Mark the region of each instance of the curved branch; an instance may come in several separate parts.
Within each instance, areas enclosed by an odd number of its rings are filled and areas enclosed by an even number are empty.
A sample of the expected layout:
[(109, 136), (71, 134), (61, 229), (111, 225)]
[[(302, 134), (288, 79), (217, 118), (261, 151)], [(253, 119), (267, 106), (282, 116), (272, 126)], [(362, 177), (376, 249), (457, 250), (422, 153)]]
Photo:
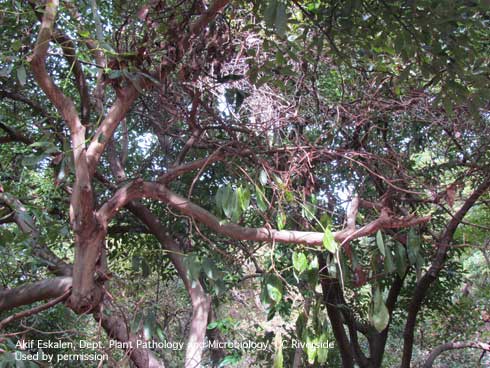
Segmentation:
[(432, 368), (433, 364), (435, 360), (439, 355), (445, 351), (458, 349), (469, 348), (473, 348), (482, 350), (486, 352), (490, 351), (490, 344), (486, 343), (478, 342), (449, 342), (451, 343), (446, 343), (439, 346), (432, 350), (424, 364), (422, 368)]
[[(66, 60), (71, 67), (73, 72), (75, 85), (79, 93), (81, 101), (81, 115), (83, 124), (88, 124), (90, 116), (90, 106), (89, 93), (81, 63), (78, 60), (75, 50), (75, 45), (72, 39), (63, 33), (55, 30), (53, 34), (53, 38), (60, 46)], [(29, 2), (39, 20), (42, 21), (43, 13), (37, 10), (38, 3), (33, 0), (29, 0)]]
[(59, 0), (48, 0), (46, 3), (41, 25), (36, 44), (30, 61), (35, 80), (39, 86), (56, 108), (70, 129), (72, 146), (75, 168), (76, 179), (71, 200), (70, 215), (74, 229), (76, 233), (84, 223), (88, 226), (93, 224), (91, 220), (93, 212), (91, 181), (87, 163), (85, 147), (85, 128), (81, 123), (74, 102), (61, 91), (51, 78), (46, 69), (46, 60), (49, 44), (53, 36), (53, 29), (57, 11), (59, 4)]
[(0, 330), (2, 330), (6, 325), (15, 320), (30, 316), (41, 312), (48, 309), (61, 302), (65, 300), (70, 296), (71, 290), (69, 289), (60, 296), (40, 306), (24, 311), (14, 314), (0, 321)]
[(218, 151), (215, 153), (208, 157), (183, 164), (173, 167), (167, 172), (161, 175), (157, 180), (160, 184), (167, 184), (182, 175), (186, 173), (194, 170), (203, 168), (205, 166), (223, 159), (224, 155)]
[(72, 277), (57, 277), (55, 278), (49, 279), (18, 287), (19, 288), (0, 290), (0, 312), (6, 311), (16, 307), (33, 303), (38, 301), (56, 298), (64, 294), (72, 285)]
[(404, 331), (404, 344), (401, 368), (409, 368), (412, 356), (414, 337), (414, 332), (418, 313), (421, 308), (426, 295), (431, 285), (437, 278), (440, 271), (444, 265), (447, 253), (450, 247), (455, 231), (465, 216), (481, 196), (489, 190), (490, 186), (490, 176), (480, 184), (466, 200), (463, 205), (450, 220), (439, 240), (437, 244), (438, 249), (431, 266), (425, 275), (420, 280), (417, 284), (408, 307), (408, 314)]
[(54, 254), (41, 240), (39, 232), (32, 217), (28, 213), (23, 204), (15, 197), (8, 193), (0, 193), (0, 203), (3, 203), (9, 207), (13, 212), (13, 219), (16, 224), (23, 233), (29, 235), (29, 240), (32, 245), (34, 255), (44, 261), (48, 265), (48, 269), (58, 276), (70, 276), (72, 272), (71, 266), (69, 265)]
[[(107, 224), (123, 206), (135, 199), (148, 198), (158, 200), (205, 225), (215, 232), (229, 237), (236, 240), (246, 240), (268, 242), (276, 241), (286, 243), (303, 244), (313, 246), (322, 246), (324, 233), (320, 232), (311, 232), (288, 230), (277, 230), (264, 227), (260, 228), (249, 228), (230, 223), (225, 223), (205, 209), (171, 191), (163, 185), (152, 182), (143, 182), (142, 179), (138, 179), (121, 188), (98, 211), (99, 218), (102, 224)], [(427, 216), (418, 218), (412, 215), (402, 218), (395, 218), (385, 208), (378, 219), (356, 230), (348, 229), (333, 233), (335, 240), (342, 243), (358, 238), (370, 235), (381, 229), (410, 227), (430, 221), (431, 217)]]
[(129, 86), (119, 91), (118, 90), (118, 95), (114, 103), (104, 119), (98, 128), (87, 149), (87, 154), (88, 168), (91, 176), (94, 173), (101, 156), (112, 137), (116, 128), (120, 122), (125, 116), (138, 96), (140, 94), (133, 85), (129, 85)]

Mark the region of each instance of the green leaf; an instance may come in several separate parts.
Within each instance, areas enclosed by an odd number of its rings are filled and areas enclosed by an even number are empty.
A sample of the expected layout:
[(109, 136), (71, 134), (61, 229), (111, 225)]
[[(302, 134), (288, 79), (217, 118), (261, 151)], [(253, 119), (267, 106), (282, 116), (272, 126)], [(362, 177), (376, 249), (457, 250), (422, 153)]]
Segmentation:
[[(328, 358), (329, 348), (327, 347), (321, 347), (319, 346), (317, 350), (317, 361), (319, 364), (323, 364), (327, 362)], [(322, 333), (319, 339), (319, 343), (321, 343), (325, 345), (326, 346), (328, 342), (328, 337), (326, 333)]]
[(420, 238), (418, 234), (416, 233), (414, 228), (410, 228), (408, 232), (407, 243), (407, 248), (408, 258), (410, 262), (411, 266), (415, 264), (420, 250)]
[(236, 363), (240, 362), (241, 358), (238, 354), (230, 354), (232, 355), (227, 355), (220, 363), (218, 367), (219, 368), (225, 367), (231, 365), (238, 364)]
[(8, 65), (0, 69), (0, 77), (6, 77), (10, 76), (10, 72), (11, 73), (13, 68), (12, 65)]
[(378, 248), (383, 256), (385, 256), (385, 247), (383, 238), (382, 234), (380, 230), (378, 230), (376, 234), (376, 243), (378, 247)]
[(84, 38), (89, 38), (90, 36), (90, 32), (87, 30), (81, 30), (80, 32), (79, 30), (79, 35)]
[(256, 187), (256, 199), (257, 205), (260, 211), (264, 212), (267, 211), (268, 207), (268, 205), (266, 201), (265, 196), (262, 190), (257, 186)]
[(330, 228), (326, 227), (324, 233), (323, 240), (323, 244), (324, 246), (329, 252), (334, 253), (337, 251), (338, 246), (330, 229)]
[(260, 172), (259, 177), (259, 181), (262, 185), (266, 185), (268, 182), (268, 176), (265, 170), (262, 169)]
[(22, 65), (20, 65), (17, 69), (17, 78), (22, 87), (23, 86), (26, 84), (27, 79), (26, 70), (24, 66)]
[(276, 19), (277, 0), (270, 0), (266, 8), (264, 13), (264, 17), (266, 24), (268, 27), (272, 27), (274, 25), (275, 17)]
[(277, 213), (276, 222), (277, 220), (277, 225), (279, 230), (283, 230), (285, 226), (286, 222), (286, 217), (284, 213), (280, 210)]
[(397, 243), (395, 247), (395, 263), (397, 271), (398, 274), (400, 278), (403, 278), (407, 269), (407, 254), (405, 248), (402, 244), (398, 243)]
[(277, 303), (281, 301), (283, 294), (283, 288), (282, 281), (276, 276), (272, 274), (268, 274), (266, 278), (266, 289), (269, 296), (275, 303)]
[(223, 197), (222, 208), (224, 213), (227, 218), (232, 218), (235, 212), (238, 205), (238, 200), (236, 194), (233, 190), (228, 184), (225, 188), (224, 196)]
[(150, 311), (143, 324), (143, 332), (145, 340), (149, 340), (152, 339), (155, 322), (155, 315), (153, 311)]
[(318, 279), (319, 275), (318, 276), (319, 268), (318, 260), (317, 256), (314, 256), (308, 267), (308, 268), (306, 272), (305, 271), (306, 279), (312, 289), (314, 289), (315, 288), (317, 283), (318, 283)]
[(394, 272), (396, 269), (391, 251), (387, 243), (385, 243), (385, 251), (384, 266), (385, 272), (389, 274), (390, 273)]
[(136, 255), (132, 257), (132, 266), (133, 272), (139, 272), (141, 261), (141, 257)]
[(374, 292), (373, 299), (373, 305), (371, 318), (371, 324), (375, 327), (378, 332), (382, 332), (388, 325), (389, 321), (389, 312), (385, 304), (384, 304), (382, 295), (380, 291), (379, 287), (377, 287)]
[(216, 206), (220, 213), (223, 211), (223, 207), (225, 192), (225, 188), (226, 187), (222, 186), (218, 188), (218, 189), (215, 196), (215, 200)]
[(162, 327), (161, 328), (160, 324), (157, 324), (156, 328), (156, 332), (158, 339), (162, 342), (166, 340), (166, 337)]
[(315, 213), (316, 209), (314, 204), (307, 202), (303, 204), (302, 205), (302, 216), (308, 220), (308, 221), (312, 221), (315, 217)]
[(292, 256), (293, 267), (295, 271), (299, 274), (303, 273), (307, 268), (308, 267), (308, 263), (306, 255), (303, 253), (294, 252)]
[(250, 191), (247, 187), (243, 188), (242, 187), (238, 188), (238, 199), (240, 207), (243, 211), (247, 210), (250, 204), (250, 198), (251, 196)]
[(201, 270), (201, 263), (198, 258), (195, 254), (191, 254), (184, 257), (183, 260), (184, 265), (186, 268), (189, 279), (193, 281), (198, 280)]
[(207, 257), (202, 260), (202, 270), (207, 277), (212, 280), (216, 280), (220, 277), (220, 273), (218, 269), (215, 264), (210, 258)]
[(130, 328), (131, 332), (133, 333), (137, 333), (140, 327), (141, 322), (143, 319), (143, 314), (140, 310), (135, 316), (131, 323)]
[(307, 359), (309, 364), (314, 364), (317, 353), (317, 341), (316, 337), (311, 334), (309, 331), (306, 337), (306, 347)]

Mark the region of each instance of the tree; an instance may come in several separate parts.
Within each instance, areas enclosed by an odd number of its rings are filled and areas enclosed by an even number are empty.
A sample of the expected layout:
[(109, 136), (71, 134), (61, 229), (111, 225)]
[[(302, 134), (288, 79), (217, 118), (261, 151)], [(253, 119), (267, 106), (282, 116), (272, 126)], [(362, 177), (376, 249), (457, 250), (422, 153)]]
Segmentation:
[[(461, 1), (446, 7), (440, 2), (300, 2), (175, 2), (74, 4), (48, 0), (40, 6), (35, 2), (3, 14), (9, 27), (2, 44), (17, 38), (0, 74), (7, 77), (14, 69), (18, 81), (2, 80), (2, 152), (6, 157), (1, 198), (4, 224), (15, 223), (25, 238), (14, 240), (57, 277), (0, 291), (0, 312), (49, 299), (46, 304), (8, 316), (0, 325), (40, 312), (62, 302), (76, 314), (91, 314), (111, 338), (124, 342), (147, 338), (144, 326), (127, 329), (127, 316), (111, 307), (109, 287), (114, 268), (127, 260), (127, 251), (111, 247), (107, 240), (133, 235), (150, 249), (140, 232), (149, 234), (158, 241), (188, 293), (192, 307), (185, 366), (190, 368), (202, 362), (204, 338), (220, 339), (207, 328), (212, 319), (212, 299), (227, 289), (223, 274), (236, 272), (244, 258), (253, 261), (262, 286), (261, 297), (271, 316), (277, 313), (292, 318), (287, 295), (294, 289), (304, 302), (296, 323), (298, 340), (320, 342), (332, 332), (344, 367), (381, 367), (393, 316), (405, 307), (401, 368), (410, 366), (417, 319), (422, 308), (438, 309), (459, 281), (451, 272), (455, 233), (472, 209), (488, 206), (488, 51), (485, 43), (488, 6)], [(149, 348), (125, 349), (137, 367), (157, 367), (165, 365)], [(322, 349), (306, 348), (308, 364), (326, 362)], [(153, 262), (134, 252), (141, 274), (149, 274)], [(254, 254), (255, 243), (268, 243), (269, 258)], [(289, 359), (300, 367), (303, 353), (299, 348)], [(65, 234), (52, 234), (45, 227), (54, 222)], [(73, 243), (73, 257), (64, 246), (52, 244), (61, 241)], [(39, 30), (30, 26), (35, 18), (40, 22)], [(29, 186), (43, 184), (44, 191)], [(443, 296), (432, 301), (431, 293)], [(328, 324), (320, 318), (326, 312)], [(40, 102), (46, 95), (49, 105)]]

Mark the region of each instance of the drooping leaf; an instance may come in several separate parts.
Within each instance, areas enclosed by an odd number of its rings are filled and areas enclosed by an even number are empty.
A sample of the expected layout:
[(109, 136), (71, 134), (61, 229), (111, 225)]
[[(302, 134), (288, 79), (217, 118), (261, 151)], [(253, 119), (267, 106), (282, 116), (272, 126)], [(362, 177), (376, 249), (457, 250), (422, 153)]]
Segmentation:
[(267, 172), (263, 169), (262, 169), (259, 174), (259, 182), (263, 185), (265, 186), (268, 182), (268, 177)]
[(270, 274), (266, 276), (266, 286), (267, 292), (270, 298), (276, 303), (280, 302), (282, 298), (283, 294), (283, 285), (281, 280), (276, 275)]
[(317, 354), (317, 340), (315, 336), (310, 332), (308, 331), (306, 338), (306, 347), (307, 359), (309, 364), (314, 364)]
[(143, 332), (145, 340), (151, 340), (154, 334), (155, 324), (155, 315), (153, 311), (150, 311), (146, 317), (143, 324)]
[(314, 256), (312, 260), (309, 264), (307, 269), (305, 273), (306, 279), (312, 289), (316, 288), (315, 287), (318, 282), (319, 274), (319, 265), (317, 256)]
[(411, 265), (415, 265), (420, 249), (420, 236), (416, 233), (414, 228), (410, 228), (408, 232), (407, 243), (407, 248), (408, 258), (409, 260)]
[(407, 269), (407, 256), (405, 248), (402, 244), (398, 243), (397, 243), (395, 247), (395, 263), (397, 271), (398, 274), (400, 278), (403, 278)]
[(338, 246), (330, 229), (330, 228), (326, 227), (324, 233), (323, 240), (323, 244), (324, 246), (329, 252), (334, 253), (337, 251)]
[(277, 225), (279, 230), (283, 230), (285, 226), (286, 222), (286, 217), (282, 210), (279, 210), (277, 213), (276, 222), (277, 220)]
[(243, 211), (247, 210), (250, 204), (250, 197), (251, 197), (249, 188), (247, 187), (239, 187), (237, 191), (238, 193), (238, 198), (240, 207)]
[(283, 36), (285, 35), (287, 27), (287, 20), (286, 5), (283, 1), (279, 1), (276, 8), (275, 17), (274, 23), (275, 29), (278, 35)]
[(302, 312), (298, 315), (295, 326), (296, 328), (296, 336), (300, 339), (302, 339), (306, 330), (307, 323), (308, 319), (305, 313), (303, 312)]
[(276, 10), (278, 5), (278, 1), (276, 0), (269, 0), (266, 8), (264, 14), (264, 18), (267, 26), (269, 27), (273, 27), (275, 20), (276, 14)]
[(372, 312), (370, 320), (371, 320), (371, 324), (375, 327), (378, 332), (382, 332), (388, 325), (389, 321), (389, 312), (385, 304), (384, 304), (382, 295), (378, 286), (374, 291), (373, 298), (373, 303)]
[(384, 257), (385, 255), (385, 247), (383, 238), (382, 234), (380, 230), (378, 230), (376, 234), (376, 243), (379, 250)]
[(299, 274), (303, 273), (307, 268), (308, 267), (308, 263), (307, 258), (305, 254), (301, 252), (294, 252), (292, 256), (293, 267), (295, 271)]
[(150, 266), (148, 262), (145, 258), (144, 258), (141, 259), (141, 264), (142, 276), (143, 278), (147, 278), (150, 274)]
[(268, 207), (265, 197), (265, 195), (263, 191), (257, 186), (256, 187), (256, 199), (257, 205), (260, 211), (264, 212), (267, 211)]
[(328, 337), (327, 335), (324, 331), (320, 336), (319, 341), (319, 346), (317, 349), (317, 361), (319, 364), (323, 364), (327, 362), (328, 359), (329, 349), (330, 348), (326, 347), (328, 343)]
[(131, 323), (130, 328), (131, 332), (134, 333), (138, 332), (139, 329), (144, 316), (142, 311), (138, 311), (138, 312), (133, 319)]
[(209, 257), (205, 257), (202, 261), (202, 270), (207, 277), (212, 280), (218, 280), (218, 279), (221, 274), (215, 264)]
[(17, 69), (17, 78), (21, 86), (23, 86), (26, 84), (27, 78), (26, 70), (24, 66), (22, 65), (20, 65)]

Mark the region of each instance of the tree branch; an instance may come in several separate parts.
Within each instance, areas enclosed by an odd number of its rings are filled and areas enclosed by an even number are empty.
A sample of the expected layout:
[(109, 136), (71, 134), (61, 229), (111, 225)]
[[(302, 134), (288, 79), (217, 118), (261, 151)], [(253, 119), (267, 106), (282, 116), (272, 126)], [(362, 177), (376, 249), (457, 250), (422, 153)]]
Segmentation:
[(7, 311), (16, 307), (33, 303), (38, 301), (56, 298), (64, 294), (72, 285), (72, 277), (55, 277), (57, 278), (48, 279), (30, 284), (21, 286), (17, 288), (0, 290), (0, 312)]
[(71, 290), (69, 289), (60, 296), (54, 299), (49, 302), (37, 307), (24, 311), (16, 313), (0, 321), (0, 331), (8, 324), (15, 320), (27, 317), (41, 312), (48, 309), (61, 302), (67, 299), (71, 292)]
[(64, 94), (56, 85), (50, 77), (46, 68), (46, 60), (49, 43), (53, 36), (53, 29), (57, 11), (59, 4), (59, 0), (47, 0), (38, 37), (31, 59), (31, 65), (35, 80), (62, 116), (69, 128), (71, 133), (71, 143), (74, 159), (76, 179), (71, 199), (70, 216), (72, 222), (72, 226), (75, 232), (79, 231), (83, 224), (89, 227), (94, 225), (91, 217), (93, 213), (92, 192), (91, 182), (87, 163), (85, 147), (85, 128), (81, 123), (74, 102)]
[[(135, 199), (150, 198), (160, 201), (179, 211), (183, 214), (191, 217), (218, 233), (236, 240), (246, 240), (270, 242), (274, 240), (278, 242), (319, 246), (323, 245), (324, 233), (287, 230), (278, 230), (267, 228), (249, 228), (230, 223), (225, 223), (203, 208), (180, 196), (159, 183), (146, 182), (139, 179), (124, 186), (117, 191), (112, 198), (103, 205), (97, 213), (102, 224), (107, 224), (123, 206)], [(410, 227), (430, 221), (430, 216), (417, 218), (412, 215), (402, 218), (396, 218), (390, 215), (389, 211), (385, 209), (378, 219), (354, 231), (347, 229), (334, 233), (335, 240), (342, 243), (358, 238), (370, 235), (381, 229)]]
[(108, 143), (111, 139), (115, 130), (120, 122), (125, 116), (138, 96), (140, 94), (133, 85), (130, 85), (125, 88), (118, 91), (118, 95), (115, 102), (98, 128), (87, 149), (87, 158), (90, 175), (94, 173), (101, 156)]
[(487, 192), (490, 187), (490, 176), (479, 185), (467, 199), (462, 206), (451, 219), (446, 227), (437, 244), (437, 251), (431, 266), (425, 275), (420, 280), (417, 284), (408, 307), (408, 314), (404, 331), (404, 344), (401, 368), (409, 368), (412, 355), (415, 328), (417, 315), (421, 308), (426, 295), (431, 285), (437, 278), (440, 271), (444, 265), (446, 256), (453, 238), (454, 233), (464, 217), (482, 195)]
[(433, 364), (435, 360), (439, 355), (445, 351), (459, 349), (467, 348), (471, 348), (480, 349), (486, 352), (490, 351), (490, 344), (486, 343), (478, 342), (451, 342), (440, 345), (432, 350), (424, 364), (422, 368), (432, 368)]
[(95, 320), (101, 323), (101, 325), (104, 329), (109, 337), (124, 343), (130, 343), (123, 346), (131, 346), (134, 348), (123, 348), (137, 368), (165, 368), (164, 363), (158, 359), (150, 349), (137, 347), (137, 341), (142, 339), (135, 335), (129, 332), (129, 329), (125, 322), (124, 318), (117, 316), (114, 312), (110, 315), (104, 313), (104, 309), (108, 309), (106, 302), (93, 313)]
[(34, 255), (47, 263), (48, 269), (58, 276), (71, 276), (72, 270), (71, 266), (69, 265), (54, 254), (42, 241), (38, 230), (33, 219), (29, 214), (23, 204), (16, 198), (10, 194), (2, 192), (4, 193), (0, 193), (0, 203), (3, 203), (9, 207), (13, 212), (13, 219), (21, 231), (25, 234), (29, 235), (29, 240), (32, 245)]

